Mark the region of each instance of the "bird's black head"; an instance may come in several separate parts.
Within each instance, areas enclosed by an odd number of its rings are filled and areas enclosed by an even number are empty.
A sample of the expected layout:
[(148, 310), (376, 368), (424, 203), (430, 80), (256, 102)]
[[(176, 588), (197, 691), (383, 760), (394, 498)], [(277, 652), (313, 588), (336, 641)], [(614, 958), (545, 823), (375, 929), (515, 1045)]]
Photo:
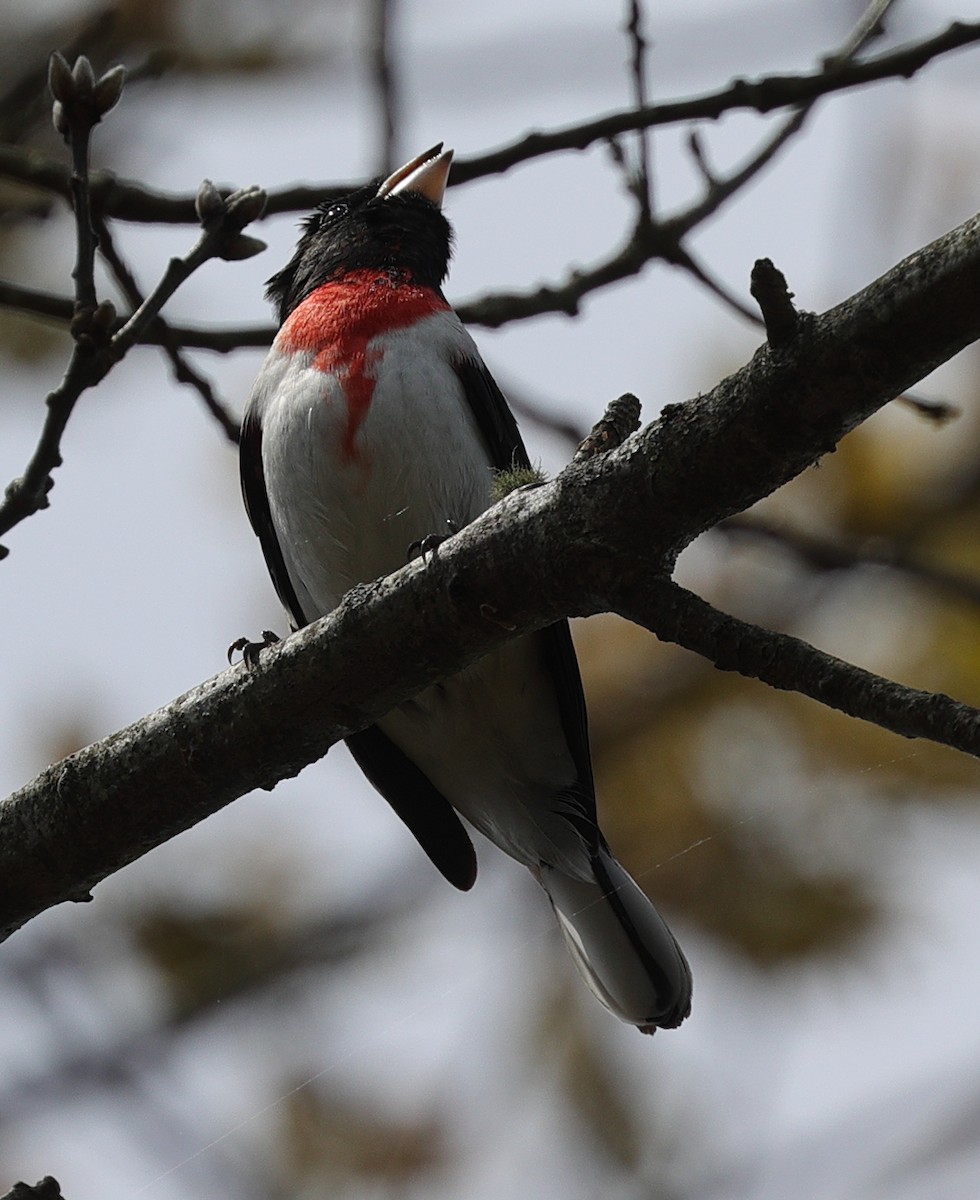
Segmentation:
[(447, 275), (453, 230), (440, 209), (453, 152), (443, 151), (441, 143), (387, 177), (338, 200), (322, 204), (307, 219), (294, 256), (286, 266), (268, 281), (266, 297), (276, 305), (280, 322), (317, 287), (357, 270), (373, 269), (408, 278), (418, 284), (438, 289)]

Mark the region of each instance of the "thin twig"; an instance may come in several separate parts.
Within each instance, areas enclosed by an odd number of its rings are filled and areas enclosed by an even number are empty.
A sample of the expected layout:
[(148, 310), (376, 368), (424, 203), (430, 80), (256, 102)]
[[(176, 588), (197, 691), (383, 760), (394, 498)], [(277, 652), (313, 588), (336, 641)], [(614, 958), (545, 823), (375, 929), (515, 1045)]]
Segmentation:
[(454, 162), (453, 184), (462, 184), (484, 176), (502, 173), (514, 166), (562, 150), (584, 150), (594, 144), (640, 129), (699, 120), (714, 120), (730, 112), (746, 109), (762, 113), (799, 105), (849, 88), (896, 77), (907, 79), (939, 55), (980, 41), (980, 22), (955, 22), (938, 34), (863, 61), (792, 75), (771, 75), (752, 80), (737, 78), (718, 90), (690, 98), (616, 111), (597, 119), (547, 131), (535, 131), (493, 151)]
[[(94, 258), (97, 241), (92, 223), (88, 179), (88, 155), (92, 129), (118, 101), (124, 78), (123, 68), (113, 68), (97, 80), (87, 59), (81, 56), (71, 68), (60, 54), (54, 53), (49, 60), (49, 87), (53, 100), (52, 117), (56, 128), (67, 139), (72, 157), (71, 188), (76, 228), (76, 259), (72, 274), (76, 284), (71, 331), (75, 340), (69, 362), (60, 385), (46, 397), (47, 412), (37, 446), (22, 476), (9, 483), (0, 506), (0, 532), (6, 532), (26, 517), (47, 506), (53, 471), (61, 464), (60, 444), (62, 436), (81, 392), (99, 382), (112, 364), (106, 362), (107, 331), (116, 313), (110, 304), (98, 304), (94, 278)], [(0, 545), (0, 559), (8, 552)]]
[[(626, 133), (664, 125), (716, 119), (731, 111), (746, 110), (766, 113), (867, 84), (895, 78), (908, 79), (939, 56), (980, 42), (980, 22), (956, 21), (936, 35), (859, 62), (797, 74), (777, 74), (749, 80), (739, 77), (720, 89), (699, 96), (649, 105), (641, 110), (630, 107), (598, 118), (551, 130), (532, 132), (498, 149), (454, 161), (451, 187), (505, 172), (512, 167), (560, 151), (583, 150)], [(194, 197), (160, 192), (98, 170), (90, 175), (93, 206), (108, 216), (143, 223), (195, 223)], [(70, 194), (69, 173), (63, 164), (40, 152), (0, 145), (0, 176), (32, 183), (67, 198)], [(348, 193), (360, 184), (356, 181), (286, 187), (269, 193), (266, 215), (307, 211), (320, 202)]]
[(740, 316), (751, 323), (757, 325), (762, 324), (761, 318), (718, 280), (708, 273), (707, 269), (701, 264), (687, 248), (680, 248), (674, 261), (675, 265), (687, 271), (704, 287)]
[(371, 0), (369, 8), (370, 31), (368, 51), (380, 126), (379, 134), (378, 174), (386, 176), (394, 169), (397, 140), (398, 93), (396, 75), (392, 52), (392, 31), (394, 8), (394, 0)]
[(825, 68), (835, 68), (843, 65), (853, 58), (872, 40), (884, 33), (884, 20), (889, 10), (893, 7), (895, 0), (871, 0), (847, 39), (837, 52), (825, 58), (823, 64)]
[[(643, 32), (643, 16), (641, 0), (628, 0), (628, 14), (625, 28), (631, 46), (631, 58), (630, 63), (634, 105), (639, 112), (648, 107), (646, 76), (647, 42)], [(651, 166), (651, 151), (648, 129), (640, 129), (636, 138), (637, 159), (636, 167), (632, 174), (631, 189), (637, 201), (640, 221), (650, 222), (653, 217), (653, 182)]]
[(807, 104), (787, 119), (742, 166), (725, 177), (717, 177), (707, 185), (701, 199), (669, 220), (678, 237), (684, 236), (709, 217), (717, 212), (725, 202), (739, 191), (766, 167), (800, 130), (811, 110), (812, 104)]
[(71, 189), (75, 214), (76, 240), (76, 259), (72, 274), (75, 284), (75, 301), (77, 310), (93, 309), (98, 305), (94, 277), (94, 262), (98, 242), (92, 219), (88, 172), (90, 139), (93, 126), (87, 122), (81, 124), (73, 123), (69, 139), (72, 161)]
[(824, 652), (795, 637), (762, 628), (719, 611), (697, 595), (668, 580), (651, 581), (647, 595), (617, 609), (622, 615), (653, 630), (661, 640), (676, 643), (708, 659), (720, 669), (762, 681), (779, 690), (797, 692), (853, 717), (872, 720), (876, 725), (904, 737), (930, 739), (980, 757), (980, 710), (940, 694), (913, 688), (880, 676)]
[[(176, 380), (194, 388), (201, 397), (207, 409), (215, 419), (228, 439), (235, 444), (239, 443), (240, 426), (238, 421), (217, 396), (210, 381), (193, 367), (182, 352), (180, 338), (161, 316), (154, 323), (160, 338), (161, 347), (171, 363)], [(99, 220), (97, 229), (100, 251), (129, 303), (136, 309), (143, 303), (144, 298), (134, 275), (120, 255), (106, 223)]]
[[(226, 201), (215, 193), (215, 200), (223, 206), (217, 216), (205, 219), (205, 227), (197, 243), (184, 258), (172, 258), (155, 288), (111, 339), (110, 348), (118, 359), (138, 342), (175, 291), (204, 263), (215, 257), (230, 258), (247, 257), (265, 248), (263, 244), (241, 234), (241, 226), (260, 216), (265, 200), (265, 192), (252, 186), (236, 192)], [(235, 209), (244, 220), (235, 220)]]
[(770, 347), (778, 349), (789, 344), (795, 336), (800, 326), (800, 317), (792, 302), (793, 295), (789, 290), (784, 276), (767, 257), (756, 261), (752, 270), (750, 292), (760, 307)]
[[(715, 212), (768, 164), (799, 130), (809, 110), (803, 110), (786, 121), (745, 164), (726, 177), (713, 179), (699, 200), (675, 215), (646, 223), (638, 221), (627, 242), (603, 261), (588, 270), (574, 269), (562, 283), (544, 285), (529, 293), (498, 293), (481, 297), (458, 306), (457, 310), (464, 321), (496, 328), (513, 321), (548, 312), (562, 312), (575, 316), (585, 296), (622, 279), (639, 273), (643, 266), (656, 258), (680, 266), (697, 275), (698, 269), (681, 240), (697, 225)], [(750, 320), (757, 322), (756, 315), (747, 311), (735, 301), (735, 307)], [(712, 287), (728, 303), (733, 302), (727, 294)]]
[(900, 546), (877, 539), (857, 545), (853, 545), (767, 522), (759, 518), (739, 515), (720, 523), (715, 529), (726, 535), (770, 542), (795, 555), (814, 570), (829, 572), (868, 566), (883, 567), (927, 584), (975, 605), (980, 605), (980, 579), (934, 566), (917, 559)]
[[(272, 343), (277, 327), (271, 323), (243, 327), (205, 328), (167, 323), (166, 328), (184, 348), (208, 350), (219, 353), (230, 353), (241, 348), (263, 348)], [(72, 319), (74, 304), (71, 298), (0, 279), (0, 307), (32, 314), (66, 326)], [(157, 319), (142, 332), (139, 345), (161, 345), (166, 335)], [(123, 317), (111, 328), (112, 332), (121, 327), (129, 317)]]
[(948, 401), (931, 399), (917, 394), (905, 393), (895, 398), (895, 403), (901, 403), (915, 412), (938, 426), (943, 425), (961, 415), (961, 409)]
[(213, 257), (236, 259), (248, 257), (264, 247), (263, 243), (242, 233), (243, 227), (261, 215), (266, 195), (258, 188), (244, 188), (224, 200), (207, 180), (198, 192), (198, 208), (203, 226), (201, 237), (185, 258), (172, 258), (156, 288), (110, 338), (107, 331), (115, 313), (109, 305), (100, 305), (85, 325), (76, 327), (76, 341), (69, 364), (58, 388), (47, 396), (47, 413), (37, 446), (22, 476), (8, 484), (0, 510), (0, 533), (4, 533), (29, 516), (47, 506), (47, 495), (53, 485), (53, 471), (61, 464), (60, 442), (72, 410), (82, 392), (100, 382), (157, 319), (162, 306), (194, 270)]
[[(821, 93), (815, 93), (787, 118), (742, 165), (726, 176), (707, 175), (705, 189), (701, 197), (684, 210), (658, 221), (638, 221), (628, 241), (602, 262), (588, 270), (573, 270), (564, 282), (544, 285), (530, 293), (497, 294), (478, 298), (457, 308), (465, 321), (497, 328), (512, 321), (548, 312), (578, 313), (581, 301), (586, 295), (639, 272), (646, 263), (658, 258), (698, 274), (698, 270), (683, 244), (683, 239), (763, 170), (799, 132)], [(757, 323), (756, 316), (734, 300), (734, 307), (750, 320)], [(711, 288), (728, 304), (734, 299), (716, 287)], [(856, 47), (858, 43), (853, 33), (845, 44)], [(863, 17), (858, 27), (865, 28)], [(847, 69), (841, 64), (835, 71)]]

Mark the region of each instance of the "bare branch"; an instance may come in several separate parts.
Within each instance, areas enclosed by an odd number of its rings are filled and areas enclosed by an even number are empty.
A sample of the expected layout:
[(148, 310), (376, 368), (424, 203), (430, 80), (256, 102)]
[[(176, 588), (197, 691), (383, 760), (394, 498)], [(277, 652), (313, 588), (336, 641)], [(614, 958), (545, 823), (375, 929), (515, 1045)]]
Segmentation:
[(641, 404), (637, 397), (630, 393), (624, 393), (609, 404), (602, 418), (594, 424), (592, 429), (577, 448), (573, 461), (579, 461), (605, 453), (621, 445), (640, 425)]
[[(353, 590), (333, 613), (265, 651), (256, 669), (227, 671), (142, 721), (58, 763), (0, 805), (0, 931), (7, 933), (57, 901), (84, 898), (97, 881), (255, 786), (268, 787), (323, 755), (331, 744), (513, 637), (565, 616), (616, 610), (717, 660), (724, 669), (740, 669), (781, 688), (792, 688), (908, 736), (923, 736), (980, 757), (980, 712), (940, 696), (931, 697), (838, 664), (810, 648), (733, 621), (668, 582), (675, 556), (701, 532), (766, 495), (831, 450), (846, 432), (980, 335), (980, 215), (904, 261), (859, 294), (819, 317), (801, 313), (800, 334), (779, 354), (764, 345), (747, 365), (705, 396), (664, 409), (660, 419), (612, 451), (574, 463), (553, 483), (514, 492), (442, 546), (435, 562), (415, 561), (388, 578)], [(784, 653), (798, 666), (795, 676), (779, 662)]]
[[(76, 222), (76, 260), (72, 275), (75, 281), (75, 300), (70, 328), (75, 341), (69, 364), (58, 388), (47, 396), (47, 414), (39, 441), (23, 475), (9, 484), (0, 507), (0, 532), (5, 532), (21, 520), (47, 506), (53, 470), (61, 464), (60, 441), (79, 394), (102, 379), (109, 368), (104, 364), (109, 329), (115, 318), (115, 310), (109, 302), (98, 303), (94, 278), (94, 259), (97, 243), (91, 216), (88, 170), (89, 147), (92, 129), (117, 102), (125, 79), (122, 68), (113, 68), (97, 79), (86, 57), (80, 56), (71, 69), (61, 54), (54, 53), (49, 62), (49, 86), (53, 99), (53, 118), (56, 129), (66, 137), (73, 159), (70, 186)], [(0, 559), (8, 552), (0, 545)]]
[(776, 349), (792, 341), (799, 329), (800, 319), (792, 303), (792, 294), (789, 290), (784, 276), (769, 259), (759, 259), (752, 268), (750, 292), (761, 308), (769, 345)]
[(709, 217), (715, 214), (727, 200), (733, 196), (766, 167), (776, 156), (799, 132), (811, 111), (812, 104), (808, 104), (787, 118), (750, 158), (740, 167), (725, 177), (716, 176), (708, 182), (702, 198), (669, 221), (674, 237), (680, 239)]
[(76, 403), (82, 392), (100, 382), (157, 318), (164, 303), (190, 274), (210, 258), (239, 259), (253, 254), (265, 244), (243, 234), (242, 228), (261, 214), (266, 196), (259, 188), (244, 188), (224, 200), (206, 180), (199, 190), (197, 203), (203, 227), (201, 238), (184, 259), (172, 258), (158, 286), (130, 317), (110, 338), (109, 331), (115, 321), (115, 310), (105, 302), (93, 311), (77, 312), (73, 321), (75, 347), (59, 387), (46, 398), (47, 412), (38, 444), (22, 476), (9, 483), (0, 507), (0, 533), (4, 533), (29, 516), (48, 505), (47, 495), (53, 485), (53, 471), (61, 465), (60, 446), (62, 435)]
[(396, 75), (393, 59), (391, 30), (394, 18), (394, 0), (371, 0), (369, 7), (370, 30), (368, 51), (378, 111), (380, 131), (378, 163), (378, 175), (387, 176), (397, 165), (394, 160), (397, 140), (397, 117), (398, 113)]
[(884, 20), (889, 10), (893, 7), (895, 0), (871, 0), (846, 41), (835, 54), (827, 56), (824, 60), (824, 67), (833, 67), (841, 65), (854, 58), (870, 41), (884, 34)]
[[(980, 23), (953, 25), (943, 34), (857, 65), (871, 76), (855, 78), (844, 56), (855, 53), (877, 27), (887, 5), (874, 0), (842, 50), (828, 57), (824, 70), (807, 76), (773, 76), (749, 85), (743, 80), (709, 96), (670, 105), (646, 106), (554, 133), (531, 135), (506, 151), (506, 162), (498, 151), (474, 160), (456, 160), (452, 182), (458, 183), (555, 150), (589, 145), (600, 137), (700, 115), (718, 115), (735, 96), (742, 107), (760, 107), (760, 112), (802, 98), (807, 106), (794, 114), (744, 165), (722, 179), (708, 169), (701, 149), (696, 154), (706, 186), (702, 197), (686, 209), (655, 224), (642, 213), (626, 242), (593, 268), (573, 270), (566, 279), (525, 293), (495, 293), (459, 305), (460, 315), (468, 322), (493, 327), (547, 312), (577, 313), (585, 295), (640, 272), (647, 263), (657, 258), (687, 270), (742, 316), (754, 321), (756, 316), (708, 275), (682, 244), (683, 237), (753, 178), (799, 130), (812, 103), (826, 92), (891, 74), (910, 74), (937, 54), (980, 39)], [(134, 219), (189, 220), (195, 208), (190, 200), (160, 195), (105, 175), (92, 178), (90, 188), (96, 210)], [(0, 173), (30, 179), (63, 192), (70, 186), (63, 167), (15, 148), (0, 147)], [(183, 345), (225, 351), (240, 345), (267, 345), (274, 333), (272, 325), (239, 331), (175, 330)], [(268, 212), (309, 207), (321, 199), (347, 191), (353, 184), (329, 187), (289, 189), (269, 197)], [(5, 284), (0, 287), (0, 301), (52, 317), (62, 312), (49, 296)], [(637, 22), (630, 23), (634, 46), (634, 73), (642, 71), (635, 86), (642, 86), (643, 39)], [(151, 321), (143, 324), (138, 340), (160, 344), (168, 336)]]
[[(957, 21), (938, 34), (872, 58), (799, 74), (763, 76), (753, 81), (738, 78), (722, 88), (700, 96), (616, 111), (603, 117), (552, 130), (532, 132), (503, 147), (473, 157), (455, 159), (450, 185), (457, 185), (504, 172), (517, 165), (561, 151), (581, 150), (628, 133), (659, 126), (701, 120), (714, 120), (730, 111), (747, 110), (763, 113), (799, 105), (834, 93), (880, 81), (911, 77), (939, 56), (980, 42), (980, 22)], [(133, 181), (120, 179), (107, 172), (91, 172), (90, 183), (93, 208), (107, 216), (136, 222), (193, 223), (196, 219), (193, 196), (161, 193)], [(70, 192), (69, 172), (62, 163), (36, 151), (0, 144), (0, 175), (44, 188), (69, 199)], [(361, 181), (290, 187), (269, 192), (267, 215), (308, 210), (321, 202), (351, 192)]]
[(62, 55), (56, 52), (50, 56), (48, 81), (53, 100), (53, 121), (56, 129), (65, 137), (71, 151), (72, 167), (69, 183), (77, 233), (76, 263), (71, 275), (75, 281), (76, 311), (94, 310), (98, 302), (94, 279), (94, 263), (97, 241), (92, 220), (89, 173), (89, 150), (92, 131), (106, 113), (118, 102), (125, 78), (124, 68), (116, 66), (97, 79), (87, 58), (80, 55), (71, 69)]
[(647, 263), (657, 259), (682, 267), (701, 279), (727, 303), (753, 322), (758, 321), (737, 300), (710, 283), (681, 242), (700, 222), (718, 211), (722, 205), (763, 169), (800, 129), (810, 109), (806, 108), (792, 115), (747, 162), (726, 177), (711, 177), (701, 198), (685, 210), (659, 220), (646, 220), (641, 213), (626, 243), (597, 265), (585, 270), (574, 268), (563, 282), (543, 285), (531, 292), (490, 294), (457, 306), (458, 313), (465, 322), (496, 328), (514, 321), (549, 312), (578, 313), (581, 302), (587, 295), (640, 272)]
[(66, 325), (71, 321), (74, 311), (74, 303), (71, 298), (33, 288), (6, 280), (0, 280), (0, 306), (45, 318), (57, 323)]
[(706, 657), (718, 668), (762, 681), (779, 690), (799, 692), (850, 716), (867, 720), (902, 737), (925, 738), (943, 744), (956, 746), (980, 758), (980, 710), (941, 695), (898, 684), (825, 653), (796, 638), (767, 630), (719, 611), (698, 596), (670, 581), (656, 580), (646, 595), (638, 594), (631, 603), (620, 607), (620, 614), (651, 629), (661, 640), (675, 643)]
[[(165, 333), (158, 318), (154, 320), (142, 331), (139, 345), (161, 345), (165, 337), (172, 335), (183, 348), (208, 350), (220, 353), (230, 353), (241, 348), (264, 348), (271, 344), (277, 329), (272, 323), (245, 327), (211, 328), (167, 324)], [(66, 325), (72, 320), (74, 302), (69, 298), (0, 279), (0, 306), (24, 312)], [(121, 318), (111, 328), (111, 333), (121, 328), (128, 318)]]
[[(181, 351), (181, 342), (177, 333), (159, 316), (152, 324), (160, 339), (160, 345), (171, 363), (175, 379), (194, 388), (228, 439), (234, 444), (238, 444), (240, 436), (240, 424), (218, 397), (210, 381), (196, 370)], [(119, 254), (107, 225), (102, 219), (96, 221), (100, 251), (127, 300), (135, 309), (144, 303), (144, 298), (132, 272)]]
[(679, 248), (673, 264), (688, 272), (710, 292), (741, 317), (753, 324), (760, 325), (762, 321), (759, 316), (723, 285), (719, 280), (715, 279), (687, 248)]
[(896, 403), (900, 403), (911, 409), (921, 416), (937, 425), (942, 425), (960, 416), (962, 411), (955, 405), (945, 400), (936, 400), (916, 394), (906, 393), (896, 398)]
[[(634, 106), (640, 112), (648, 107), (647, 86), (646, 82), (648, 45), (643, 30), (642, 0), (627, 0), (628, 14), (626, 24), (626, 31), (631, 47), (631, 77), (633, 89)], [(639, 220), (649, 222), (653, 216), (653, 184), (650, 145), (647, 128), (639, 131), (637, 138), (637, 161), (635, 170), (632, 175), (631, 190), (636, 199), (639, 212)]]
[(112, 338), (111, 349), (117, 359), (141, 339), (146, 330), (154, 322), (163, 306), (181, 284), (203, 264), (213, 258), (236, 260), (250, 257), (264, 249), (264, 243), (241, 232), (245, 225), (262, 215), (266, 199), (264, 191), (256, 187), (242, 188), (225, 199), (209, 181), (205, 180), (199, 189), (197, 201), (203, 232), (197, 243), (184, 258), (172, 258), (157, 286)]
[(1, 1200), (63, 1200), (60, 1185), (54, 1177), (46, 1176), (33, 1185), (29, 1185), (23, 1182), (18, 1182), (3, 1196)]
[(494, 151), (453, 163), (453, 182), (462, 184), (487, 175), (502, 173), (515, 166), (558, 151), (586, 149), (592, 145), (642, 128), (716, 118), (733, 111), (749, 109), (763, 114), (781, 108), (794, 107), (849, 88), (895, 77), (909, 78), (939, 55), (980, 42), (980, 22), (953, 22), (944, 32), (870, 59), (801, 74), (764, 76), (754, 81), (735, 79), (724, 87), (698, 97), (650, 105), (639, 111), (632, 108), (611, 113), (601, 118), (550, 131), (536, 131)]
[[(658, 259), (688, 270), (742, 315), (755, 322), (757, 317), (702, 273), (682, 243), (685, 236), (710, 216), (765, 168), (799, 132), (822, 91), (811, 94), (742, 165), (723, 178), (707, 170), (700, 145), (696, 153), (706, 185), (702, 197), (680, 213), (654, 221), (643, 204), (629, 240), (605, 260), (587, 270), (574, 269), (564, 282), (543, 285), (531, 293), (499, 293), (479, 298), (457, 307), (464, 321), (496, 328), (507, 323), (552, 311), (577, 315), (582, 300), (590, 293), (638, 273), (646, 263)], [(836, 66), (826, 68), (830, 73), (847, 70), (841, 55), (855, 53), (870, 35), (871, 27), (863, 17), (855, 32), (848, 38), (845, 49), (831, 57)], [(873, 0), (872, 7), (878, 7), (878, 0)], [(976, 33), (980, 39), (980, 22)]]
[[(136, 223), (197, 224), (196, 195), (164, 193), (147, 187), (136, 181), (123, 179), (110, 171), (90, 171), (89, 182), (93, 210), (104, 216)], [(39, 151), (18, 146), (0, 145), (0, 176), (42, 188), (69, 200), (71, 196), (70, 171), (62, 162)], [(362, 185), (363, 181), (352, 181), (348, 183), (295, 186), (279, 190), (269, 198), (266, 214), (308, 211), (322, 200), (338, 197)], [(235, 190), (228, 185), (218, 189), (225, 198)]]
[(864, 566), (875, 566), (887, 568), (973, 604), (980, 605), (980, 579), (950, 571), (925, 563), (900, 546), (878, 538), (854, 545), (769, 523), (757, 517), (737, 516), (722, 522), (715, 528), (722, 534), (774, 543), (803, 561), (807, 566), (819, 571), (839, 571)]

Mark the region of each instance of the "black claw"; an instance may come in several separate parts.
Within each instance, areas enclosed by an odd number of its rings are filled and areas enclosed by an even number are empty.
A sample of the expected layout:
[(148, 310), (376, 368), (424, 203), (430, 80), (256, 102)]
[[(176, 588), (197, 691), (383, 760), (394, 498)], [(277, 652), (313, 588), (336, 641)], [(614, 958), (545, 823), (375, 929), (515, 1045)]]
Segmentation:
[(436, 535), (432, 534), (411, 543), (407, 551), (407, 557), (409, 561), (420, 556), (424, 558), (430, 554), (436, 556), (438, 547), (452, 535)]
[(406, 560), (409, 561), (420, 556), (424, 558), (430, 554), (434, 557), (437, 555), (438, 547), (459, 531), (459, 527), (454, 521), (447, 519), (446, 524), (449, 530), (448, 534), (431, 534), (412, 542), (406, 552)]
[(228, 648), (227, 657), (230, 664), (234, 653), (240, 651), (242, 655), (242, 660), (247, 669), (252, 670), (258, 666), (262, 651), (280, 640), (279, 635), (270, 630), (263, 630), (261, 641), (252, 641), (245, 637), (238, 638)]

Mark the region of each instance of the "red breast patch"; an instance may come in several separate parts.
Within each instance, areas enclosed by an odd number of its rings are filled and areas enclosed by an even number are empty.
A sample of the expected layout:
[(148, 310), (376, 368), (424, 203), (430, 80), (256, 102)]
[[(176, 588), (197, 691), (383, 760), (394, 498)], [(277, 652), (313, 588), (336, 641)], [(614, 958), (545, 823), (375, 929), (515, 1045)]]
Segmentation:
[(341, 455), (346, 463), (357, 458), (355, 438), (372, 401), (378, 365), (384, 355), (380, 349), (367, 347), (380, 334), (409, 326), (424, 317), (449, 309), (448, 303), (436, 291), (371, 270), (361, 270), (321, 286), (294, 309), (282, 326), (277, 340), (284, 350), (314, 353), (314, 368), (339, 378), (347, 402), (348, 422)]

